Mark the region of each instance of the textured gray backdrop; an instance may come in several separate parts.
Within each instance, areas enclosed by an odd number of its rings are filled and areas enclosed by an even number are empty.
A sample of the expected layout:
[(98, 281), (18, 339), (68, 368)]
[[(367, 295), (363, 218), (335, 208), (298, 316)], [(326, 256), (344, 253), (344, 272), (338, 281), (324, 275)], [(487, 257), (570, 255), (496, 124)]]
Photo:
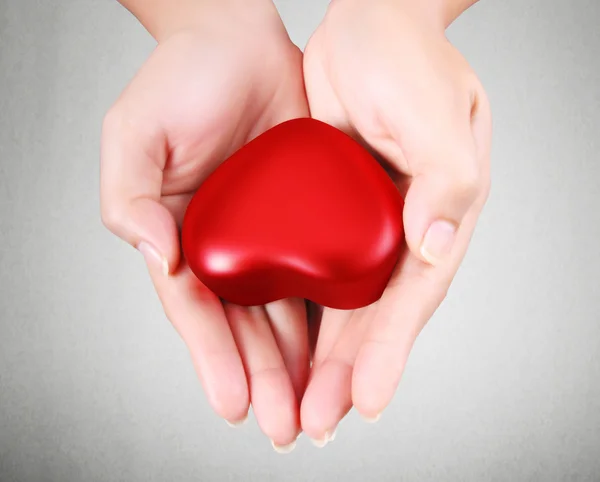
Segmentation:
[[(0, 0), (0, 482), (200, 481), (596, 481), (600, 480), (600, 57), (599, 0), (484, 0), (453, 25), (449, 34), (480, 75), (491, 97), (495, 120), (492, 193), (467, 258), (446, 301), (418, 341), (395, 400), (378, 425), (366, 425), (353, 413), (341, 426), (336, 442), (319, 451), (304, 438), (291, 456), (276, 455), (253, 421), (238, 432), (229, 428), (209, 410), (183, 345), (161, 311), (140, 256), (104, 230), (99, 221), (98, 182), (99, 135), (102, 115), (154, 47), (149, 35), (113, 0)], [(327, 0), (277, 1), (294, 41), (303, 46), (326, 8)]]

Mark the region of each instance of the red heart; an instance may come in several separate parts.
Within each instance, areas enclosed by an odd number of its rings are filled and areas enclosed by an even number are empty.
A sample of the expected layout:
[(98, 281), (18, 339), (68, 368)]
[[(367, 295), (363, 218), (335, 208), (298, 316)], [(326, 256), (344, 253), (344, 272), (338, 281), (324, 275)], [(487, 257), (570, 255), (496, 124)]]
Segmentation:
[(225, 300), (243, 306), (261, 305), (287, 297), (305, 298), (321, 305), (339, 309), (355, 309), (371, 304), (380, 298), (396, 264), (403, 241), (402, 199), (396, 187), (381, 166), (360, 144), (338, 129), (314, 119), (295, 119), (278, 125), (253, 140), (220, 165), (199, 188), (188, 207), (182, 227), (182, 248), (191, 270), (206, 287)]

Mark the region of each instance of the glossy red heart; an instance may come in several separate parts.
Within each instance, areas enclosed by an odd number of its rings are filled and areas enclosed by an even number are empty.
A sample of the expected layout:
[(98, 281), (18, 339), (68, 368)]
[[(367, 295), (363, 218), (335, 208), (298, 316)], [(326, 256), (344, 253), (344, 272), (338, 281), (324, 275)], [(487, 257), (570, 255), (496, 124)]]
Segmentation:
[(261, 305), (287, 297), (300, 297), (328, 307), (340, 309), (355, 309), (371, 304), (380, 298), (396, 264), (403, 244), (402, 199), (396, 187), (379, 163), (356, 141), (338, 129), (314, 119), (296, 119), (279, 124), (247, 144), (218, 167), (199, 188), (186, 211), (182, 229), (182, 245), (184, 254), (192, 271), (204, 285), (224, 300), (243, 306)]

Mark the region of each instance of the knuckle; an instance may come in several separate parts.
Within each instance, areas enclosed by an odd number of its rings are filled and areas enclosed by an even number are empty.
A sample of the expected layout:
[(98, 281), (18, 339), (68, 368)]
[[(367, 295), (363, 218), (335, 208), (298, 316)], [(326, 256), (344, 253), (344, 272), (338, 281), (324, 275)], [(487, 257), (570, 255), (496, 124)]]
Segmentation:
[(451, 274), (443, 277), (433, 286), (432, 293), (432, 299), (435, 305), (438, 306), (442, 304), (447, 297), (452, 280)]
[(479, 110), (484, 112), (491, 117), (491, 103), (488, 95), (482, 84), (478, 82), (477, 95), (479, 107)]
[(103, 119), (102, 126), (102, 132), (104, 136), (109, 135), (113, 133), (119, 132), (124, 123), (124, 119), (122, 110), (119, 104), (114, 104), (105, 114)]
[(118, 114), (118, 110), (116, 106), (113, 106), (109, 108), (109, 109), (105, 114), (103, 119), (102, 126), (102, 130), (105, 131), (110, 129), (115, 122), (116, 118)]
[(476, 198), (482, 191), (485, 186), (484, 179), (478, 166), (474, 163), (468, 163), (456, 168), (455, 167), (452, 177), (453, 190), (461, 197), (472, 199)]
[(118, 234), (123, 223), (124, 216), (122, 209), (120, 209), (112, 203), (102, 203), (101, 208), (101, 220), (103, 224), (107, 229), (115, 234)]
[(432, 302), (435, 306), (439, 306), (447, 297), (453, 278), (454, 273), (447, 269), (445, 272), (439, 273), (431, 273), (431, 279), (427, 279)]
[(119, 104), (114, 104), (106, 113), (103, 119), (102, 126), (100, 185), (100, 215), (102, 224), (110, 231), (117, 236), (121, 236), (126, 220), (126, 207), (121, 199), (117, 195), (117, 187), (119, 177), (114, 174), (119, 170), (111, 156), (113, 149), (108, 147), (115, 145), (115, 141), (119, 143), (119, 137), (122, 133), (123, 119), (123, 111)]
[(488, 198), (491, 192), (492, 183), (491, 182), (490, 176), (484, 176), (481, 186), (480, 191), (480, 195), (485, 202)]

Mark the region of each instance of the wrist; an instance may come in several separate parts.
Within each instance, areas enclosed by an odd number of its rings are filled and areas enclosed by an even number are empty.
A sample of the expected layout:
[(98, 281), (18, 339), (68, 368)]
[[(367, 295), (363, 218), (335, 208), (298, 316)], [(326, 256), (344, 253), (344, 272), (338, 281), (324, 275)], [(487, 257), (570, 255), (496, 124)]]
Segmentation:
[(395, 0), (403, 4), (404, 8), (408, 9), (423, 16), (423, 18), (432, 21), (445, 30), (463, 13), (470, 7), (475, 4), (479, 0)]
[(239, 21), (249, 25), (280, 20), (276, 8), (271, 0), (199, 0), (119, 0), (121, 4), (131, 12), (157, 41), (161, 42), (175, 34), (182, 31), (209, 27), (217, 27), (221, 24), (228, 24)]
[(442, 19), (446, 28), (450, 26), (454, 21), (468, 9), (480, 0), (436, 0), (443, 5), (441, 5), (441, 11)]
[(351, 5), (360, 9), (371, 9), (379, 7), (399, 7), (405, 13), (419, 21), (436, 29), (444, 31), (465, 11), (479, 0), (331, 0), (331, 7), (342, 4)]

